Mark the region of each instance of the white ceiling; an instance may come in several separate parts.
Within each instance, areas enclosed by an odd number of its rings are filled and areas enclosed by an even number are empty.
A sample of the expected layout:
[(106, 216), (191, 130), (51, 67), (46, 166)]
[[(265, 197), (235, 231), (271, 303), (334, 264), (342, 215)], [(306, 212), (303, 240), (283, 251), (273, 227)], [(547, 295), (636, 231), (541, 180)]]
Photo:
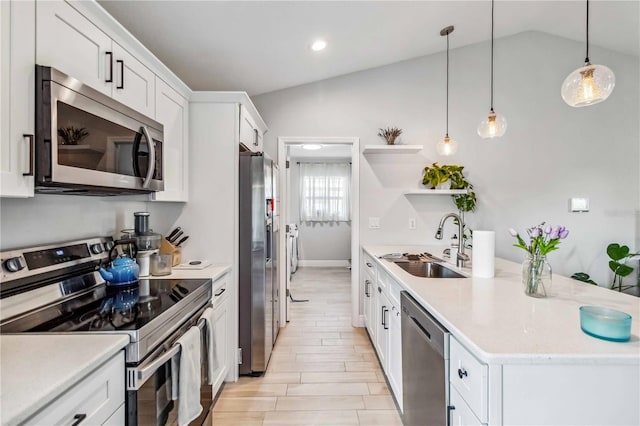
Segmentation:
[[(194, 90), (240, 90), (255, 95), (392, 63), (444, 50), (446, 41), (439, 35), (440, 29), (451, 24), (457, 27), (449, 39), (453, 48), (488, 40), (490, 36), (490, 2), (486, 0), (464, 1), (235, 1), (126, 1), (99, 0), (100, 4)], [(585, 1), (516, 1), (498, 0), (495, 6), (495, 26), (496, 38), (531, 30), (541, 31), (584, 42)], [(639, 0), (623, 1), (602, 0), (591, 2), (590, 43), (640, 57), (640, 4)], [(327, 40), (328, 48), (319, 53), (312, 52), (308, 46), (319, 36)], [(576, 66), (581, 64), (583, 52), (576, 52)]]

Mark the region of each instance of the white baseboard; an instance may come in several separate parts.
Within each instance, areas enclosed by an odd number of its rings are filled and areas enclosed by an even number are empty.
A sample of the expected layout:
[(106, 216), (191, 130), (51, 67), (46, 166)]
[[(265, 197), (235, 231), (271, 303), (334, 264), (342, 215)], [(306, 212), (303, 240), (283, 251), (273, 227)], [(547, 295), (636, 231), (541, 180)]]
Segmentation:
[(358, 319), (356, 324), (354, 324), (354, 327), (365, 327), (365, 320), (364, 315), (359, 315)]
[(304, 260), (300, 259), (297, 264), (301, 267), (348, 267), (351, 263), (347, 260)]

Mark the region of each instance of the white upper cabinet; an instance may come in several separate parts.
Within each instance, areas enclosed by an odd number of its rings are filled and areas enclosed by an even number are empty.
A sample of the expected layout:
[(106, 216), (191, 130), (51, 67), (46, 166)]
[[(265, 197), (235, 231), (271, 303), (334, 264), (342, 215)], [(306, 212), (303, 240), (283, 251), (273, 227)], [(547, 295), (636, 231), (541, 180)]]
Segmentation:
[(188, 201), (188, 101), (158, 77), (155, 84), (155, 100), (156, 120), (164, 125), (163, 167), (165, 186), (164, 191), (151, 194), (154, 201), (179, 201), (184, 202)]
[(79, 80), (97, 90), (111, 96), (115, 78), (115, 61), (112, 50), (112, 39), (70, 5), (63, 1), (37, 1), (37, 17), (36, 64), (54, 67), (74, 78)]
[(35, 53), (35, 1), (0, 1), (0, 197), (32, 197), (34, 193), (34, 109), (35, 95), (34, 91), (35, 71), (34, 63)]
[(112, 87), (112, 97), (126, 105), (149, 117), (156, 117), (156, 120), (162, 122), (156, 115), (156, 106), (155, 102), (156, 92), (155, 88), (156, 78), (155, 74), (128, 52), (114, 41), (112, 45), (114, 79)]
[(259, 127), (256, 120), (245, 106), (241, 104), (240, 113), (240, 143), (244, 144), (248, 149), (254, 152), (263, 152), (263, 142), (264, 130)]
[(63, 1), (37, 1), (37, 25), (36, 64), (53, 67), (97, 90), (102, 92), (137, 111), (152, 118), (155, 116), (155, 77), (154, 73), (71, 5)]

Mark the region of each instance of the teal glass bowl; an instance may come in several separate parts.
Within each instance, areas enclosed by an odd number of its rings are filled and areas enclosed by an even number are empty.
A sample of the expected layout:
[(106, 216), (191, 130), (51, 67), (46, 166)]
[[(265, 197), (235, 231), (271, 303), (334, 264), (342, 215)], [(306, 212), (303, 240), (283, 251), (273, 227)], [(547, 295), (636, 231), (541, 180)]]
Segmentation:
[(627, 313), (604, 307), (594, 306), (580, 306), (580, 323), (582, 331), (591, 336), (609, 341), (620, 342), (627, 342), (630, 338), (632, 317)]

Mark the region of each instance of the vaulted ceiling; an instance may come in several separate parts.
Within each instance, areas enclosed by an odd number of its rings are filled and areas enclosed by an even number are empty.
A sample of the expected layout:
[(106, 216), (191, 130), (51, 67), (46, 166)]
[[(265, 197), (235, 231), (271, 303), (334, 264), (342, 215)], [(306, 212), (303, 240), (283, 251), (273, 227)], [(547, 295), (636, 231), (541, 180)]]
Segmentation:
[[(446, 44), (438, 32), (445, 26), (454, 24), (456, 28), (450, 39), (452, 49), (490, 39), (490, 2), (486, 0), (462, 1), (192, 1), (127, 1), (99, 0), (100, 4), (194, 90), (241, 90), (255, 95), (422, 56), (444, 50)], [(540, 31), (584, 42), (585, 30), (585, 1), (514, 1), (500, 0), (495, 3), (495, 37), (503, 37), (525, 31)], [(640, 1), (591, 1), (590, 24), (590, 43), (628, 54), (640, 56)], [(317, 38), (324, 38), (329, 46), (321, 52), (312, 52), (308, 46)], [(576, 66), (580, 65), (584, 55), (580, 51), (576, 53)]]

